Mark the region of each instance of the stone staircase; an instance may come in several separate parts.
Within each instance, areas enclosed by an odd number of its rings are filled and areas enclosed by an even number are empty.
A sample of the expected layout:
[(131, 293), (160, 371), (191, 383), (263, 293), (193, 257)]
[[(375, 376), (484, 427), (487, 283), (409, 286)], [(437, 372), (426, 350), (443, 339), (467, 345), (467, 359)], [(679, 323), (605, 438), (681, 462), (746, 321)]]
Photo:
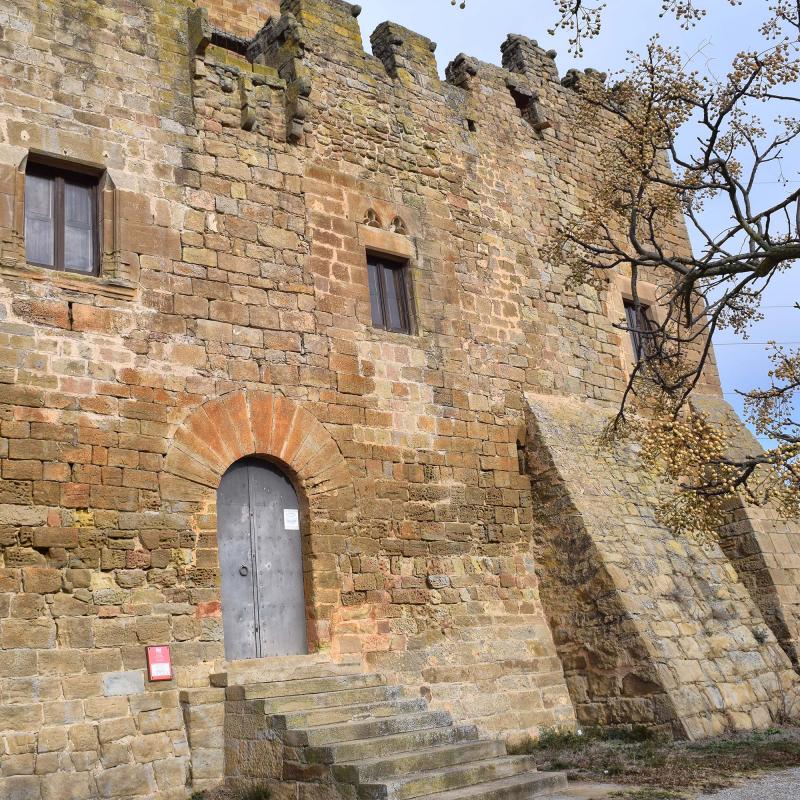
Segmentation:
[[(226, 749), (231, 757), (227, 779), (256, 781), (259, 777), (306, 783), (335, 784), (339, 795), (346, 800), (496, 800), (515, 800), (550, 796), (567, 786), (564, 775), (538, 772), (531, 756), (509, 756), (502, 741), (481, 739), (474, 725), (456, 725), (447, 712), (430, 710), (426, 699), (406, 687), (390, 686), (382, 675), (362, 674), (358, 665), (335, 665), (320, 657), (235, 663), (227, 673), (212, 676), (212, 684), (226, 688)], [(241, 772), (260, 758), (273, 765), (279, 749), (282, 756), (282, 775), (245, 775)]]

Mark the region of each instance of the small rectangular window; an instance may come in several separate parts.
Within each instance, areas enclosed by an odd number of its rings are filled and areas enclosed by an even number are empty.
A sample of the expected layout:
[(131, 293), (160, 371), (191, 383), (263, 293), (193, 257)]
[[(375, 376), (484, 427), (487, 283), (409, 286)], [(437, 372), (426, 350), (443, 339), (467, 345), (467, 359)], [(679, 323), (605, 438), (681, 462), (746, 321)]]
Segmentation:
[(372, 319), (373, 326), (386, 330), (403, 333), (411, 333), (410, 319), (408, 307), (407, 264), (372, 256), (368, 257), (368, 269)]
[(27, 166), (25, 181), (25, 244), (27, 260), (33, 264), (54, 269), (85, 274), (97, 274), (99, 266), (99, 181), (96, 175), (85, 174), (37, 163), (32, 163)]
[(635, 359), (637, 363), (645, 356), (652, 343), (647, 333), (652, 330), (652, 325), (649, 307), (639, 303), (638, 305), (632, 300), (625, 299), (624, 304), (627, 326), (631, 339)]

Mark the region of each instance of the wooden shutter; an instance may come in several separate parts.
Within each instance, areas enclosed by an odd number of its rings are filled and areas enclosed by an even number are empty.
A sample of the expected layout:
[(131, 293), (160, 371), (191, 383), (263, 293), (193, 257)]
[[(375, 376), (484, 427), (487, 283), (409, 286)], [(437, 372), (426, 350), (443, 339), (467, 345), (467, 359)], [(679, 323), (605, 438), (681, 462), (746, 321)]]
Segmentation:
[(647, 307), (640, 305), (638, 308), (633, 301), (625, 300), (624, 304), (627, 324), (631, 338), (635, 358), (637, 362), (641, 360), (645, 354), (645, 348), (647, 344), (646, 332), (650, 330), (650, 320)]
[(33, 163), (27, 168), (25, 188), (25, 235), (26, 258), (31, 263), (56, 269), (89, 274), (97, 273), (99, 253), (98, 178), (94, 175), (66, 171), (48, 163)]
[(25, 227), (24, 234), (27, 260), (32, 263), (51, 267), (55, 266), (55, 178), (37, 174), (27, 174), (25, 182)]
[(393, 332), (410, 333), (410, 318), (408, 306), (406, 275), (407, 265), (371, 257), (368, 260), (368, 268), (371, 308), (373, 325)]
[(63, 246), (64, 267), (66, 270), (92, 273), (95, 268), (95, 200), (96, 190), (93, 186), (64, 179), (63, 190), (64, 195), (63, 212), (64, 235)]

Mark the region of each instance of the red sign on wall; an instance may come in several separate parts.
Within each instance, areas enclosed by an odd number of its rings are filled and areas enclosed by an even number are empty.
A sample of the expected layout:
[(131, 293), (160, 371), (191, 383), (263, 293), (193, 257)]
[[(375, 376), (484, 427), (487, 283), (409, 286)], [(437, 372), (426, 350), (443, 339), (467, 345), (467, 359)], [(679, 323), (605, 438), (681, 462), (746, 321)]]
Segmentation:
[(148, 646), (146, 649), (147, 656), (148, 676), (150, 682), (161, 681), (169, 681), (173, 679), (173, 673), (170, 650), (169, 646)]

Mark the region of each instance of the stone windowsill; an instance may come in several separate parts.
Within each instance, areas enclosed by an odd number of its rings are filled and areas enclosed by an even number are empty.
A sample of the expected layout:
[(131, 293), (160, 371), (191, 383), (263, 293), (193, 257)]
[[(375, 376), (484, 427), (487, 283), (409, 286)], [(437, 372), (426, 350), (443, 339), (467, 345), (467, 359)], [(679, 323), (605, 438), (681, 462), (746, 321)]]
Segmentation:
[(73, 273), (57, 271), (24, 263), (22, 265), (5, 262), (0, 262), (0, 276), (48, 283), (62, 289), (94, 294), (114, 299), (129, 300), (133, 299), (136, 293), (136, 286), (130, 282), (101, 276), (86, 276)]
[(424, 348), (426, 345), (426, 340), (424, 334), (419, 328), (418, 323), (412, 322), (412, 329), (411, 333), (406, 333), (394, 331), (389, 331), (369, 325), (365, 325), (366, 336), (366, 340), (372, 342), (390, 342), (395, 344), (413, 348)]

